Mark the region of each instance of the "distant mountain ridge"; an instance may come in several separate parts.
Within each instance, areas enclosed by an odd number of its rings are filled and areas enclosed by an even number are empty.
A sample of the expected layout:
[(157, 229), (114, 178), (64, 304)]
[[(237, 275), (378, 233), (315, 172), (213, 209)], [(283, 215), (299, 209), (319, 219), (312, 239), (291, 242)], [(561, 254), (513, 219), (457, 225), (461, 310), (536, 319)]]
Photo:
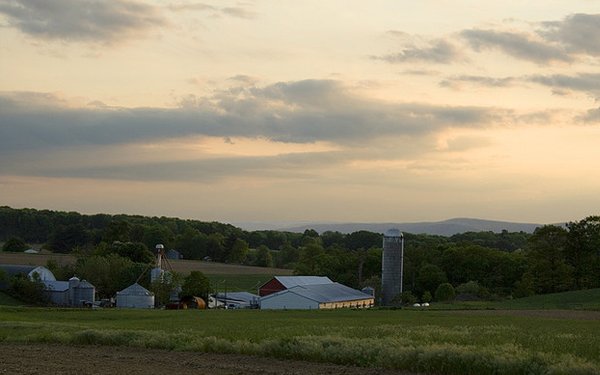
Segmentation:
[(520, 223), (467, 218), (455, 218), (437, 222), (394, 223), (347, 223), (307, 224), (285, 228), (280, 228), (277, 230), (296, 232), (303, 232), (307, 229), (313, 229), (320, 233), (327, 231), (338, 231), (342, 233), (350, 233), (363, 230), (379, 233), (383, 233), (391, 228), (397, 228), (404, 232), (416, 234), (426, 234), (448, 236), (460, 233), (471, 232), (491, 231), (497, 233), (507, 230), (509, 232), (521, 232), (532, 233), (535, 229), (544, 224), (526, 223)]

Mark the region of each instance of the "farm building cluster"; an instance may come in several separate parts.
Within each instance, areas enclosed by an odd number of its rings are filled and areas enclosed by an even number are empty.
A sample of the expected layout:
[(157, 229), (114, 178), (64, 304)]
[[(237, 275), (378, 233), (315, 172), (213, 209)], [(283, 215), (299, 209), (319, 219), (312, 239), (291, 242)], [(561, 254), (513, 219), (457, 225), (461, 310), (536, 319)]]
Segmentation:
[[(276, 276), (259, 288), (258, 295), (246, 292), (217, 293), (210, 296), (207, 304), (197, 297), (189, 297), (184, 300), (177, 301), (177, 308), (236, 308), (285, 309), (324, 309), (347, 308), (366, 308), (374, 306), (374, 296), (371, 289), (360, 291), (335, 282), (326, 277), (308, 276)], [(0, 269), (9, 277), (21, 275), (33, 280), (39, 280), (44, 286), (44, 292), (51, 303), (61, 306), (75, 307), (92, 306), (96, 304), (95, 293), (95, 287), (85, 280), (81, 280), (74, 276), (67, 281), (58, 281), (50, 270), (41, 266), (0, 265)], [(155, 308), (155, 297), (153, 293), (136, 283), (116, 293), (115, 304), (116, 308)], [(0, 285), (0, 290), (8, 287), (7, 281), (2, 281)]]
[[(360, 291), (336, 282), (324, 276), (276, 276), (258, 288), (258, 295), (246, 292), (217, 293), (210, 296), (207, 301), (195, 296), (186, 296), (179, 298), (180, 290), (172, 290), (171, 300), (165, 308), (249, 308), (272, 309), (326, 309), (349, 308), (368, 308), (375, 305), (374, 288), (366, 288)], [(67, 281), (57, 281), (51, 271), (44, 267), (34, 266), (0, 265), (0, 272), (9, 277), (21, 275), (33, 280), (39, 280), (44, 286), (44, 292), (52, 303), (63, 306), (95, 306), (95, 286), (74, 276)], [(383, 235), (382, 286), (381, 303), (387, 305), (402, 293), (404, 245), (404, 236), (398, 229), (390, 229)], [(116, 293), (115, 306), (119, 308), (155, 308), (155, 294), (136, 283)], [(170, 266), (168, 259), (178, 259), (181, 255), (173, 250), (165, 251), (163, 244), (156, 244), (156, 262), (150, 272), (150, 282), (162, 282), (170, 277), (164, 266)], [(0, 278), (0, 290), (8, 288), (7, 278)]]
[[(258, 295), (246, 292), (217, 293), (210, 296), (207, 301), (195, 296), (186, 296), (180, 299), (178, 291), (174, 289), (167, 308), (249, 308), (272, 309), (325, 309), (348, 308), (368, 308), (374, 306), (375, 297), (373, 288), (366, 288), (360, 291), (333, 281), (327, 277), (319, 276), (276, 276), (259, 287)], [(44, 292), (52, 303), (63, 306), (95, 306), (95, 286), (74, 276), (67, 281), (57, 281), (51, 271), (44, 267), (32, 266), (0, 265), (0, 272), (9, 277), (20, 275), (42, 282), (44, 286)], [(402, 284), (404, 245), (404, 236), (398, 229), (390, 229), (383, 236), (382, 287), (381, 301), (385, 306), (402, 293)], [(137, 282), (116, 293), (115, 306), (119, 308), (155, 308), (155, 295)], [(165, 251), (163, 244), (156, 244), (156, 262), (150, 272), (150, 282), (161, 282), (169, 277), (164, 265), (170, 266), (168, 259), (181, 259), (180, 254), (173, 250)], [(8, 287), (7, 278), (0, 278), (0, 290)]]

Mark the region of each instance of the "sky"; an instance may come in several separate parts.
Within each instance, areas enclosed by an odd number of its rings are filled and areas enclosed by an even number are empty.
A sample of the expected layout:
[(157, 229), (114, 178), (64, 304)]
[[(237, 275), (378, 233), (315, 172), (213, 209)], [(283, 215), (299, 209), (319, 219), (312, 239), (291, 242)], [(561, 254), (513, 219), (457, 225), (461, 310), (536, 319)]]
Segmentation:
[(540, 223), (565, 222), (600, 213), (600, 0), (535, 1), (427, 0), (321, 1), (65, 0), (1, 0), (0, 5), (0, 205), (95, 213), (156, 215), (226, 222), (387, 222), (432, 221), (461, 217)]

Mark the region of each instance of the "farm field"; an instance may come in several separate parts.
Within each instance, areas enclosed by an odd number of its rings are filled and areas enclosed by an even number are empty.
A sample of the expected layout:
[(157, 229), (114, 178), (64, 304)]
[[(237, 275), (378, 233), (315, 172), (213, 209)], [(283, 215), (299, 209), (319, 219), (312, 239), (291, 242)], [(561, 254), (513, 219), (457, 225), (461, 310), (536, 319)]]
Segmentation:
[(0, 252), (0, 264), (16, 264), (25, 265), (46, 266), (47, 262), (50, 260), (56, 261), (59, 264), (71, 264), (75, 263), (76, 259), (74, 256), (65, 254), (51, 254), (49, 253), (35, 254), (17, 253), (7, 252)]
[(459, 374), (598, 374), (600, 370), (600, 311), (560, 311), (546, 310), (543, 315), (521, 311), (431, 311), (397, 310), (274, 311), (246, 310), (173, 311), (159, 310), (89, 310), (0, 307), (0, 341), (6, 344), (30, 343), (75, 346), (95, 345), (129, 347), (123, 353), (141, 348), (180, 352), (227, 354), (253, 356), (405, 371), (416, 373)]
[(522, 309), (530, 310), (535, 309), (543, 309), (592, 310), (600, 310), (600, 288), (595, 289), (591, 289), (539, 295), (516, 299), (511, 299), (500, 301), (483, 301), (461, 302), (455, 302), (451, 304), (433, 304), (431, 309), (453, 309), (460, 310), (483, 309), (507, 309), (511, 310)]
[[(192, 271), (200, 271), (208, 275), (216, 274), (219, 275), (254, 275), (258, 274), (269, 275), (290, 275), (294, 272), (289, 269), (259, 267), (220, 263), (190, 260), (168, 260), (174, 271), (186, 274)], [(76, 260), (75, 256), (64, 254), (32, 254), (18, 253), (0, 252), (0, 263), (5, 264), (16, 264), (45, 266), (50, 259), (60, 264), (73, 264)]]
[(260, 357), (239, 355), (226, 355), (210, 353), (200, 353), (178, 352), (157, 349), (131, 348), (124, 349), (119, 347), (99, 346), (74, 346), (39, 344), (14, 344), (0, 343), (0, 362), (2, 366), (0, 373), (40, 375), (55, 374), (76, 374), (81, 375), (114, 374), (144, 375), (185, 374), (235, 375), (244, 374), (251, 375), (276, 374), (297, 375), (320, 374), (369, 375), (408, 374), (391, 370), (369, 369), (348, 366), (287, 360), (265, 359)]

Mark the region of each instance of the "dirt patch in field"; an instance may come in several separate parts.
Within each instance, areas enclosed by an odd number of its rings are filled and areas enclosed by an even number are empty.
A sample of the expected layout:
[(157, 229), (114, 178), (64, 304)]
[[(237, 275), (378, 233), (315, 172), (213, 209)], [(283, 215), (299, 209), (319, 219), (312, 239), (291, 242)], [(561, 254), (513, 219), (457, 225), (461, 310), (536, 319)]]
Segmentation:
[(28, 374), (32, 375), (61, 374), (124, 374), (133, 375), (210, 373), (216, 375), (244, 374), (248, 375), (259, 374), (289, 374), (293, 375), (320, 374), (371, 375), (403, 374), (409, 375), (409, 373), (378, 369), (371, 369), (297, 361), (287, 361), (248, 356), (181, 352), (173, 352), (161, 350), (115, 347), (94, 346), (86, 347), (73, 347), (57, 345), (0, 343), (0, 374)]
[(540, 318), (557, 319), (591, 320), (600, 320), (600, 311), (570, 310), (462, 310), (454, 312), (458, 314), (471, 315), (506, 316), (519, 316)]
[(67, 264), (74, 264), (77, 259), (73, 256), (65, 254), (34, 254), (18, 253), (0, 252), (0, 264), (14, 264), (23, 265), (42, 266), (46, 266), (48, 260), (52, 260), (62, 265)]

